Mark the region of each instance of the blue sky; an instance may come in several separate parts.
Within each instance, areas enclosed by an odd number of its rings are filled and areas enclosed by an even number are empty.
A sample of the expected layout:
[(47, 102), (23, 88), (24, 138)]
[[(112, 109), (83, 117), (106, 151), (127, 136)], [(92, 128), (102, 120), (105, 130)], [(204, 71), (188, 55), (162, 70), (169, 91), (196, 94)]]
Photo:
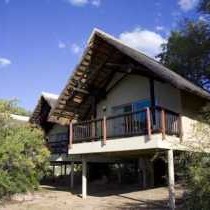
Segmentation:
[(99, 28), (119, 38), (123, 41), (153, 57), (160, 51), (160, 44), (166, 42), (171, 30), (175, 28), (178, 20), (182, 17), (191, 17), (195, 14), (195, 10), (198, 0), (93, 0), (0, 0), (0, 98), (7, 99), (12, 99), (16, 98), (20, 100), (20, 105), (30, 110), (34, 108), (39, 96), (42, 91), (59, 94), (64, 86), (71, 73), (78, 61), (86, 42), (92, 31), (95, 27)]

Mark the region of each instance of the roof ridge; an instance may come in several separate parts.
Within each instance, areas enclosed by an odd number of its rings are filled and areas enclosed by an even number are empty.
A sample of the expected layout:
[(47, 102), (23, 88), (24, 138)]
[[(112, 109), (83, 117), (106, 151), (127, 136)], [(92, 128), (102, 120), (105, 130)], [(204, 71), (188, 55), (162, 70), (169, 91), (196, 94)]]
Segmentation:
[[(129, 48), (134, 51), (135, 51), (143, 56), (144, 56), (148, 59), (150, 59), (150, 60), (158, 65), (159, 65), (165, 69), (165, 70), (169, 71), (176, 76), (180, 77), (180, 79), (184, 80), (189, 83), (193, 85), (197, 88), (201, 90), (206, 92), (210, 97), (210, 93), (206, 90), (195, 84), (186, 78), (177, 73), (171, 69), (167, 67), (163, 64), (159, 62), (153, 58), (145, 54), (139, 50), (125, 43), (119, 39), (110, 34), (105, 32), (102, 30), (98, 28), (94, 28), (93, 31), (94, 34), (92, 36), (95, 34), (99, 33), (99, 35), (106, 36), (106, 37), (111, 39), (119, 43), (120, 44), (124, 45), (124, 46)], [(91, 36), (90, 38), (92, 38)]]
[(58, 99), (59, 95), (52, 93), (42, 91), (41, 93), (41, 97), (42, 95), (45, 99), (45, 97), (48, 98), (54, 99)]

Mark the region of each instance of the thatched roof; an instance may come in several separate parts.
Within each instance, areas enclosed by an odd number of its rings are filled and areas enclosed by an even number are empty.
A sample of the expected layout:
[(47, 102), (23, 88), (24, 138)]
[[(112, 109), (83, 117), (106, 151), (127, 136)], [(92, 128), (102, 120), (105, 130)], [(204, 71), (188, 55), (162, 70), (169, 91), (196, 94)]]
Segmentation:
[(99, 97), (106, 93), (105, 89), (116, 72), (123, 72), (126, 74), (141, 74), (161, 81), (166, 82), (179, 89), (194, 94), (207, 100), (210, 100), (210, 94), (206, 91), (190, 82), (173, 71), (167, 68), (155, 60), (132, 48), (110, 35), (98, 29), (94, 29), (94, 30), (88, 41), (87, 46), (79, 63), (76, 67), (74, 71), (60, 95), (55, 106), (50, 113), (50, 120), (55, 121), (66, 118), (67, 122), (75, 117), (77, 113), (81, 118), (86, 116), (91, 109), (93, 96)]
[(42, 92), (37, 104), (29, 120), (32, 124), (33, 123), (40, 125), (46, 121), (48, 120), (48, 115), (51, 109), (54, 108), (58, 98), (58, 95), (52, 94), (53, 93)]

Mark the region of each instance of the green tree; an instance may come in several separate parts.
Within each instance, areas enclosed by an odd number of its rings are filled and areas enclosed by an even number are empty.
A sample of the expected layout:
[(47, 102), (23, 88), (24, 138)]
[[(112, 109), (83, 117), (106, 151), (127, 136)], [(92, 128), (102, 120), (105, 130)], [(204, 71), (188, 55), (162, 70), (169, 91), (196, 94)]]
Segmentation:
[(20, 115), (26, 116), (30, 116), (30, 112), (19, 106), (18, 105), (18, 100), (14, 99), (16, 100), (4, 100), (0, 99), (0, 113), (8, 113)]
[(208, 0), (201, 0), (198, 8), (199, 11), (207, 14), (210, 14), (210, 1)]
[(199, 15), (205, 15), (203, 19), (193, 20), (186, 19), (182, 20), (177, 30), (172, 31), (167, 43), (162, 45), (162, 52), (156, 57), (159, 57), (162, 63), (189, 80), (198, 85), (208, 90), (210, 89), (210, 21), (208, 21), (209, 15), (210, 15), (209, 0), (201, 0), (198, 9)]
[(180, 30), (176, 31), (172, 31), (167, 43), (162, 46), (163, 52), (158, 56), (161, 62), (173, 70), (191, 81), (196, 84), (204, 88), (209, 89), (210, 85), (210, 32), (208, 23), (204, 21), (200, 21), (196, 22), (189, 20), (184, 20), (180, 26)]
[(48, 166), (49, 151), (47, 149), (44, 145), (44, 137), (42, 131), (34, 126), (30, 124), (23, 124), (11, 123), (12, 119), (10, 118), (10, 114), (19, 109), (12, 101), (0, 101), (0, 197), (13, 194), (19, 192), (25, 192), (31, 190), (37, 189), (39, 184), (39, 180), (41, 179), (45, 172)]

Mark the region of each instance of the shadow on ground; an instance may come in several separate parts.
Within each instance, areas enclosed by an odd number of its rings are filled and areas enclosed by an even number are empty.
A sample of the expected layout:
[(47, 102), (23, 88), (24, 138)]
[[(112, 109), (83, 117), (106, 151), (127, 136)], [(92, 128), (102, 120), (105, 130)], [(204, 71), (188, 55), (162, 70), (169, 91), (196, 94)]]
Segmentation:
[[(141, 190), (138, 185), (130, 185), (108, 184), (103, 184), (98, 185), (91, 182), (88, 186), (88, 196), (98, 198), (100, 198), (102, 202), (100, 208), (93, 208), (94, 210), (98, 209), (102, 210), (109, 209), (133, 209), (131, 210), (140, 209), (144, 209), (155, 210), (168, 209), (168, 200), (164, 196), (156, 195), (161, 193), (162, 191), (167, 195), (167, 188), (163, 188), (164, 190), (148, 189)], [(43, 186), (44, 189), (55, 191), (65, 191), (75, 195), (81, 198), (81, 185), (76, 185), (72, 191), (68, 185), (64, 185), (60, 186), (56, 182), (49, 186)], [(178, 197), (180, 198), (176, 199), (177, 209), (181, 209), (182, 204), (182, 200), (183, 200), (181, 196)], [(114, 195), (116, 202), (112, 204), (112, 199), (109, 198)], [(176, 189), (182, 188), (181, 186), (177, 186)], [(121, 200), (123, 202), (117, 202)], [(157, 189), (162, 189), (161, 187)]]

